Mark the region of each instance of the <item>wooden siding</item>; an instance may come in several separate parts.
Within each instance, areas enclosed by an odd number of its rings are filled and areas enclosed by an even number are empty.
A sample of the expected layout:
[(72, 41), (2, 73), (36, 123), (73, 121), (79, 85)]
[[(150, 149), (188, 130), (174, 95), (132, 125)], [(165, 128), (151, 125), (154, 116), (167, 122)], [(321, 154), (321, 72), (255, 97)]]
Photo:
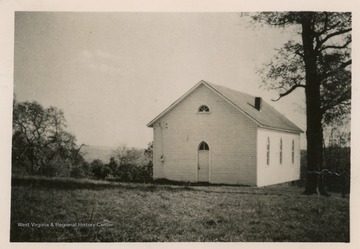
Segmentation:
[[(298, 134), (274, 131), (258, 128), (257, 158), (258, 165), (257, 172), (257, 186), (263, 186), (292, 181), (300, 179), (300, 135)], [(267, 166), (267, 150), (266, 146), (268, 137), (270, 140), (270, 164)], [(282, 139), (283, 149), (282, 163), (280, 165), (280, 139)], [(295, 146), (294, 151), (294, 163), (292, 163), (292, 140)]]
[[(214, 183), (243, 184), (250, 185), (256, 185), (256, 163), (257, 157), (256, 152), (257, 130), (257, 125), (251, 120), (205, 86), (200, 86), (182, 101), (172, 110), (160, 119), (153, 125), (154, 131), (154, 178), (165, 178), (173, 180), (196, 182), (198, 180), (197, 171), (197, 165), (198, 161), (197, 154), (198, 145), (204, 140), (210, 147), (209, 171), (209, 182)], [(210, 113), (197, 113), (197, 108), (204, 104), (210, 108)], [(164, 155), (164, 162), (160, 160), (161, 155)]]

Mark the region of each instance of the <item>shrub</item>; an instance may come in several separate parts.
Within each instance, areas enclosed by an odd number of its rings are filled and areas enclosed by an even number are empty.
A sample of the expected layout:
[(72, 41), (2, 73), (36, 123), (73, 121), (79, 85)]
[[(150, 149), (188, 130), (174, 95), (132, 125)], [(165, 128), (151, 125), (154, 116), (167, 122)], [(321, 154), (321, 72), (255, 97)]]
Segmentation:
[(116, 157), (111, 157), (108, 166), (110, 170), (112, 176), (112, 180), (130, 182), (147, 182), (152, 181), (153, 172), (152, 153), (152, 143), (149, 143), (147, 149), (143, 150), (136, 149), (134, 148), (120, 147), (115, 151)]
[(108, 165), (104, 165), (104, 164), (101, 160), (97, 159), (92, 162), (90, 168), (91, 166), (91, 171), (93, 175), (94, 178), (99, 179), (104, 179), (109, 175), (111, 171)]

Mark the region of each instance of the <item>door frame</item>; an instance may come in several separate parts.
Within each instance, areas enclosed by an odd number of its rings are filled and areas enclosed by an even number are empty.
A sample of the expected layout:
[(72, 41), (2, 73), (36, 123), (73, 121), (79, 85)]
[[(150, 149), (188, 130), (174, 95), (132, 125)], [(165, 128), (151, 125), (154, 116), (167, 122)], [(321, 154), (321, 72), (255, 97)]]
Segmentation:
[(211, 154), (210, 147), (209, 143), (205, 140), (201, 140), (198, 144), (196, 148), (196, 178), (196, 182), (199, 182), (199, 152), (199, 148), (202, 142), (204, 142), (208, 145), (209, 149), (208, 164), (208, 181), (206, 182), (210, 183), (211, 175)]

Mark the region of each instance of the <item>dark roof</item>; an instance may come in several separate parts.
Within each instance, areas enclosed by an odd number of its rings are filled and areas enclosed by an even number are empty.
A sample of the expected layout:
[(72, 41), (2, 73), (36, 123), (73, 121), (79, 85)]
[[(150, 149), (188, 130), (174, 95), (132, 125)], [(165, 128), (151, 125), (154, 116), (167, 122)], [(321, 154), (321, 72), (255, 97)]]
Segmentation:
[(255, 97), (235, 90), (204, 81), (202, 80), (169, 107), (160, 114), (150, 122), (147, 126), (152, 127), (155, 122), (173, 108), (194, 90), (201, 85), (204, 85), (208, 87), (232, 104), (250, 118), (257, 123), (260, 127), (279, 130), (289, 131), (299, 133), (303, 132), (300, 128), (293, 123), (267, 103), (261, 99), (261, 109), (260, 111), (255, 108)]
[(202, 81), (225, 98), (231, 102), (249, 116), (259, 123), (261, 127), (292, 131), (302, 133), (300, 132), (304, 132), (296, 125), (279, 112), (274, 108), (267, 103), (261, 99), (261, 112), (255, 108), (255, 97), (244, 93), (221, 86), (211, 83)]

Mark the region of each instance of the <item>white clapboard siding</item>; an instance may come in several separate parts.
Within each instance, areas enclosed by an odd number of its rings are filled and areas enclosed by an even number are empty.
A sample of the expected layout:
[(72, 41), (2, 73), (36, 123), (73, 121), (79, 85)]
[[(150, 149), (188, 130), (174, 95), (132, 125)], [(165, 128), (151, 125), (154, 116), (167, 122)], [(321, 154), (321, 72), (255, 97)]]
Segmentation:
[[(257, 185), (256, 174), (256, 164), (257, 156), (256, 152), (257, 134), (257, 126), (255, 122), (250, 119), (204, 85), (201, 85), (179, 103), (169, 112), (163, 116), (153, 124), (154, 132), (154, 178), (166, 178), (172, 180), (196, 182), (198, 180), (197, 171), (198, 158), (197, 150), (200, 143), (204, 141), (210, 146), (209, 176), (209, 182), (214, 183), (242, 184), (253, 185)], [(204, 104), (210, 108), (210, 113), (197, 113), (198, 107)], [(164, 162), (160, 161), (163, 154)]]
[[(263, 186), (292, 181), (300, 179), (300, 134), (274, 131), (258, 128), (257, 159), (257, 186)], [(270, 140), (270, 162), (267, 166), (267, 150), (266, 146), (268, 137)], [(282, 139), (283, 146), (283, 157), (281, 165), (280, 163), (280, 139)], [(292, 140), (295, 146), (294, 151), (294, 164), (292, 161)]]

